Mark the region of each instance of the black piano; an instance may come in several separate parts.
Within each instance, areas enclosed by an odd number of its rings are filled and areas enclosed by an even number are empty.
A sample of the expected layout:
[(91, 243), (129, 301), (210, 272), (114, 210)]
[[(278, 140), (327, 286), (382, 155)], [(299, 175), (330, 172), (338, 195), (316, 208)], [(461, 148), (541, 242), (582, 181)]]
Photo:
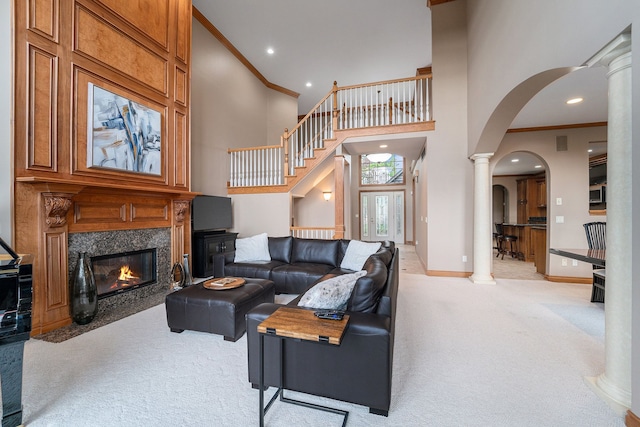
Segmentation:
[(18, 256), (0, 237), (0, 245), (7, 252), (8, 256), (0, 255), (0, 380), (2, 389), (2, 427), (14, 427), (22, 424), (22, 382), (24, 342), (29, 339), (31, 328), (32, 294), (32, 265), (30, 256)]

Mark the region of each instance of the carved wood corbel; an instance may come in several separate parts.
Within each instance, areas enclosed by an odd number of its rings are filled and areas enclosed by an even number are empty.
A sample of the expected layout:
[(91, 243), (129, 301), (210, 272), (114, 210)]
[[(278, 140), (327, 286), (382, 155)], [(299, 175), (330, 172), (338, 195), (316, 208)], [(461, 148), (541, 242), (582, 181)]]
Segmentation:
[(185, 216), (188, 210), (190, 202), (188, 201), (182, 200), (178, 200), (173, 202), (174, 210), (174, 217), (176, 223), (183, 223), (185, 218)]
[(53, 227), (61, 227), (66, 225), (66, 216), (72, 204), (72, 200), (73, 194), (67, 193), (42, 193), (45, 203), (45, 221), (48, 226)]

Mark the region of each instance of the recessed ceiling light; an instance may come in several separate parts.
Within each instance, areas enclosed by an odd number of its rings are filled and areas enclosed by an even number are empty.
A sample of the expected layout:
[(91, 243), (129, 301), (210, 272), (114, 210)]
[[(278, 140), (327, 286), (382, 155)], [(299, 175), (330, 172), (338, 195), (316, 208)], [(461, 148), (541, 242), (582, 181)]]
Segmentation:
[(537, 168), (542, 168), (542, 165), (535, 165), (534, 168), (539, 169)]
[(519, 159), (515, 158), (517, 159), (512, 159), (511, 162), (516, 163), (514, 162), (519, 162)]
[(378, 163), (386, 162), (388, 160), (392, 157), (392, 154), (388, 153), (377, 153), (373, 154), (367, 154), (366, 156), (371, 162)]
[(267, 53), (270, 55), (274, 54), (274, 49), (272, 48), (267, 48)]
[(386, 148), (389, 146), (387, 144), (383, 144), (378, 147), (382, 148)]
[(593, 151), (593, 149), (588, 149), (588, 153), (592, 153)]
[(311, 82), (307, 82), (306, 85), (306, 87), (312, 87), (312, 83)]
[(579, 103), (583, 101), (583, 98), (579, 97), (575, 97), (577, 98), (573, 98), (566, 101), (567, 104), (574, 104)]

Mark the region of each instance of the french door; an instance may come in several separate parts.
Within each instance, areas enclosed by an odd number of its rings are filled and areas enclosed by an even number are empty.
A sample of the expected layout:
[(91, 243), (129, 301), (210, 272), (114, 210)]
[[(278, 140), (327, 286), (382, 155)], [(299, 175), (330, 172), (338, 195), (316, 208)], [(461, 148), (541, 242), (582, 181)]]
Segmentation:
[(399, 244), (403, 244), (405, 240), (404, 233), (405, 204), (403, 191), (395, 191), (393, 192), (361, 192), (360, 215), (361, 220), (360, 225), (360, 238), (364, 241), (372, 241), (391, 240)]

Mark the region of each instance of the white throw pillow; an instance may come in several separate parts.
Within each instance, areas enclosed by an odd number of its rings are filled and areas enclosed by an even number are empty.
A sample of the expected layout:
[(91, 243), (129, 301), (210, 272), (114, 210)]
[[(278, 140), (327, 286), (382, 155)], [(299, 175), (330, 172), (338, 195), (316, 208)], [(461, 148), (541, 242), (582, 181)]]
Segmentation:
[(377, 252), (381, 246), (381, 242), (364, 242), (356, 240), (351, 240), (348, 246), (345, 254), (340, 266), (341, 268), (356, 271), (361, 270), (369, 256)]
[(267, 233), (263, 233), (251, 237), (236, 239), (236, 248), (234, 262), (270, 261), (271, 259), (269, 251)]
[(363, 270), (355, 273), (341, 275), (328, 279), (317, 284), (310, 289), (303, 295), (298, 303), (298, 306), (320, 309), (327, 309), (342, 310), (346, 309), (347, 304), (356, 282), (358, 278), (364, 276), (367, 272)]

